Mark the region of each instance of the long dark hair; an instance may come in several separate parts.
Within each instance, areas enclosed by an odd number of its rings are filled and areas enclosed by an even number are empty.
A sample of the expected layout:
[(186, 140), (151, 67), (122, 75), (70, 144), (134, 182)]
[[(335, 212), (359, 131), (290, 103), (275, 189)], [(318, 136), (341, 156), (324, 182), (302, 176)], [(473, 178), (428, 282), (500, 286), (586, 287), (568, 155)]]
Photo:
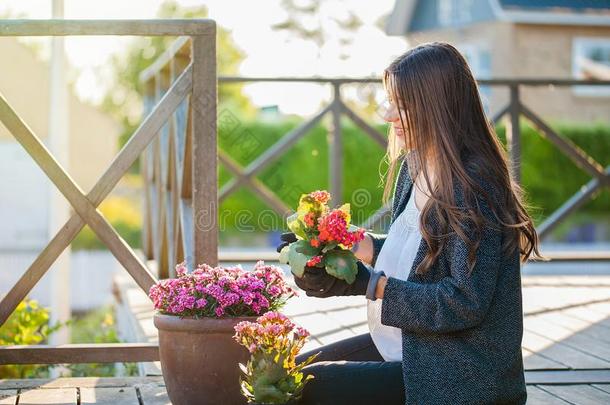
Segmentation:
[[(415, 271), (421, 274), (428, 270), (436, 260), (452, 230), (469, 246), (469, 269), (474, 267), (481, 232), (485, 219), (476, 200), (477, 195), (483, 196), (498, 222), (506, 232), (502, 248), (503, 254), (508, 255), (519, 251), (521, 262), (526, 261), (533, 253), (538, 258), (543, 258), (538, 249), (539, 241), (533, 222), (526, 209), (521, 188), (511, 177), (506, 152), (484, 112), (474, 77), (464, 57), (451, 45), (440, 41), (418, 45), (397, 58), (384, 70), (383, 83), (390, 96), (406, 113), (399, 116), (409, 150), (406, 151), (411, 161), (420, 162), (410, 169), (422, 174), (431, 196), (421, 211), (420, 230), (430, 249)], [(391, 193), (398, 164), (405, 150), (396, 146), (396, 136), (390, 126), (387, 158), (389, 165), (385, 180), (384, 200), (388, 200)], [(456, 206), (453, 186), (456, 181), (460, 184), (468, 208), (464, 210)], [(475, 225), (476, 235), (473, 240), (465, 234), (461, 225), (468, 221)], [(431, 229), (424, 219), (432, 213), (438, 220), (440, 230)], [(489, 196), (476, 177), (491, 185), (496, 195)], [(434, 186), (430, 180), (427, 165), (421, 162), (434, 162)]]

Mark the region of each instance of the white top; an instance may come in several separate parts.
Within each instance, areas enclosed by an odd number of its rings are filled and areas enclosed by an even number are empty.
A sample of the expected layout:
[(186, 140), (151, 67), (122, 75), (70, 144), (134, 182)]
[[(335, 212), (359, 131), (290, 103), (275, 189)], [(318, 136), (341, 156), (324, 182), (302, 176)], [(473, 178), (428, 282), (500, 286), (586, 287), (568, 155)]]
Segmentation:
[[(375, 270), (384, 272), (387, 277), (392, 277), (397, 279), (406, 280), (408, 276), (420, 244), (421, 238), (419, 227), (419, 219), (420, 213), (415, 204), (415, 186), (413, 186), (409, 200), (405, 208), (393, 223), (390, 228), (385, 241), (375, 263)], [(378, 299), (374, 301), (367, 300), (367, 314), (369, 330), (373, 341), (385, 361), (402, 361), (402, 342), (401, 329), (381, 324), (381, 314), (382, 300)]]

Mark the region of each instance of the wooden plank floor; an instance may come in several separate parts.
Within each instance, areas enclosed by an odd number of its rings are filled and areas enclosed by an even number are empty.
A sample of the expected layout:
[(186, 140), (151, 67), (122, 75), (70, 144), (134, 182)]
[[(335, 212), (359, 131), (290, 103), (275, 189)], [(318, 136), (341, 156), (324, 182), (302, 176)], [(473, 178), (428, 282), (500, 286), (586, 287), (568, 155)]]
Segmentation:
[[(528, 390), (528, 404), (610, 404), (610, 276), (523, 276), (524, 323), (525, 331), (522, 345)], [(135, 404), (169, 404), (161, 376), (139, 378), (115, 379), (78, 378), (41, 381), (37, 380), (0, 380), (0, 405), (7, 404)], [(293, 320), (310, 330), (312, 337), (305, 350), (369, 331), (366, 320), (366, 301), (359, 297), (339, 297), (331, 299), (318, 299), (302, 296), (290, 301), (284, 310)], [(138, 295), (137, 288), (121, 292), (125, 303), (136, 308), (137, 320), (149, 341), (156, 341), (152, 321), (152, 311), (144, 296)]]
[(0, 405), (56, 404), (77, 405), (93, 404), (114, 405), (157, 405), (170, 404), (162, 377), (102, 378), (88, 377), (90, 378), (61, 378), (53, 380), (42, 380), (38, 379), (26, 380), (0, 380)]
[[(0, 405), (37, 405), (41, 404), (56, 405), (81, 405), (90, 404), (113, 405), (171, 405), (161, 377), (125, 378), (62, 378), (54, 380), (10, 380), (0, 381)], [(527, 384), (528, 404), (610, 404), (610, 383), (604, 384)]]
[[(526, 370), (557, 369), (561, 370), (598, 368), (610, 370), (610, 276), (524, 276), (522, 280), (524, 315), (524, 336), (522, 344), (524, 360)], [(312, 338), (304, 350), (314, 349), (322, 345), (347, 337), (368, 332), (366, 316), (366, 302), (360, 297), (335, 297), (331, 299), (322, 299), (307, 297), (303, 295), (288, 302), (284, 312), (312, 333)]]

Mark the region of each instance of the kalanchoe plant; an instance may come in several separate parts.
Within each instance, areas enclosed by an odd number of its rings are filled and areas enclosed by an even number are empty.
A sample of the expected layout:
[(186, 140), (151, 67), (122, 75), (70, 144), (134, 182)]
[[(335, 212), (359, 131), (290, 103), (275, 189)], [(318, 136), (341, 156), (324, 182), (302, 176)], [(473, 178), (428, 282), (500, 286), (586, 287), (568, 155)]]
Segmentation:
[(256, 316), (270, 310), (277, 310), (285, 303), (287, 299), (298, 294), (284, 280), (282, 271), (278, 266), (267, 265), (262, 261), (258, 261), (252, 271), (243, 270), (240, 266), (230, 267), (214, 267), (204, 264), (200, 265), (191, 273), (187, 272), (185, 263), (178, 264), (176, 268), (177, 278), (161, 280), (151, 287), (149, 294), (153, 301), (155, 307), (160, 313), (170, 315), (199, 317), (248, 316)]
[(297, 366), (295, 358), (306, 342), (309, 335), (308, 331), (292, 322), (284, 315), (278, 312), (270, 311), (257, 318), (256, 322), (241, 322), (236, 325), (234, 339), (248, 349), (252, 356), (246, 365), (239, 364), (243, 375), (240, 379), (242, 392), (249, 402), (254, 402), (264, 404), (284, 404), (291, 400), (299, 398), (307, 381), (313, 378), (312, 374), (304, 377), (302, 369), (313, 361), (319, 353), (314, 354)]
[(346, 281), (350, 284), (354, 282), (357, 271), (357, 259), (351, 251), (352, 246), (364, 238), (364, 230), (350, 224), (351, 217), (349, 204), (345, 204), (335, 209), (330, 209), (328, 203), (331, 197), (327, 191), (319, 190), (301, 196), (296, 213), (287, 218), (288, 228), (296, 235), (298, 240), (284, 248), (280, 255), (280, 262), (289, 263), (292, 271), (296, 276), (302, 277), (305, 266), (325, 268), (330, 275)]

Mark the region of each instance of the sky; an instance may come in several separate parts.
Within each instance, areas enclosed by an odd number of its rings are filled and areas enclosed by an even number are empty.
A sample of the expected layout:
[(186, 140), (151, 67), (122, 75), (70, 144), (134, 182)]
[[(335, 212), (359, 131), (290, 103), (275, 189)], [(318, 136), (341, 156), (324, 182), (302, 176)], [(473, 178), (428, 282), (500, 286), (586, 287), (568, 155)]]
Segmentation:
[[(325, 43), (320, 49), (314, 43), (299, 39), (290, 34), (271, 30), (271, 25), (283, 20), (286, 15), (278, 0), (177, 0), (179, 4), (185, 7), (207, 5), (210, 17), (218, 24), (231, 31), (236, 45), (243, 50), (246, 56), (239, 69), (239, 76), (333, 76), (350, 77), (379, 76), (392, 59), (405, 51), (407, 46), (405, 39), (388, 36), (375, 26), (377, 20), (392, 10), (394, 0), (324, 0), (318, 17), (328, 28), (331, 37), (334, 33), (332, 17), (343, 16), (346, 10), (354, 12), (364, 24), (352, 37), (352, 44), (342, 49), (350, 56), (342, 61), (338, 56), (341, 49), (338, 37)], [(81, 99), (98, 104), (111, 81), (109, 65), (112, 55), (123, 52), (131, 37), (68, 37), (65, 44), (67, 57), (72, 68), (68, 77)], [(244, 91), (254, 104), (260, 106), (277, 104), (283, 113), (311, 114), (318, 110), (321, 101), (329, 101), (331, 92), (329, 86), (282, 83), (258, 83), (245, 86)], [(64, 0), (65, 19), (146, 19), (155, 18), (157, 11), (164, 0)], [(0, 4), (0, 13), (22, 18), (45, 19), (51, 17), (51, 0), (3, 0)], [(44, 41), (43, 50), (49, 42), (49, 38), (32, 38), (25, 41)], [(307, 0), (294, 0), (299, 3)]]

